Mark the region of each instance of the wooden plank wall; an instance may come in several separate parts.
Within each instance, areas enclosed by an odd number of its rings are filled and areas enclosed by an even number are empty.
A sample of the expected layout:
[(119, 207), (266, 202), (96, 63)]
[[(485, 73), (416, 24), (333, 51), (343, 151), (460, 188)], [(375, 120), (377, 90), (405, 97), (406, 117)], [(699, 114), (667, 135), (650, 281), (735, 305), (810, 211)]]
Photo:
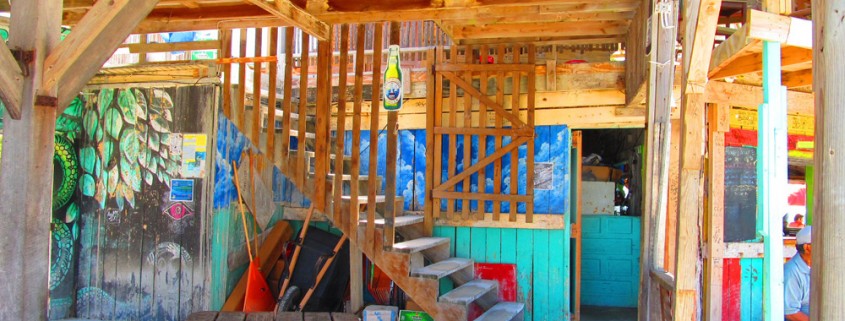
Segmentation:
[[(86, 119), (97, 119), (99, 110), (106, 114), (98, 123), (89, 123), (82, 132), (80, 146), (82, 162), (88, 163), (80, 174), (93, 178), (98, 192), (92, 197), (84, 195), (80, 216), (80, 257), (77, 279), (76, 313), (80, 318), (101, 319), (137, 319), (184, 320), (190, 312), (206, 309), (209, 297), (206, 284), (210, 250), (207, 244), (206, 204), (210, 204), (211, 169), (206, 169), (206, 179), (195, 179), (194, 202), (167, 202), (170, 179), (179, 177), (177, 158), (167, 155), (174, 133), (203, 133), (211, 137), (218, 92), (211, 86), (191, 86), (174, 88), (103, 89), (92, 93), (97, 98), (85, 109)], [(148, 115), (160, 114), (163, 119), (141, 118), (140, 113), (130, 114), (124, 109), (132, 101)], [(106, 127), (105, 117), (122, 109), (122, 119), (110, 119)], [(96, 146), (105, 146), (110, 153), (100, 153)], [(145, 159), (137, 162), (126, 159), (133, 156)], [(140, 146), (136, 142), (140, 137), (147, 137)], [(133, 186), (139, 186), (140, 192), (134, 192)], [(161, 121), (153, 126), (149, 121)]]

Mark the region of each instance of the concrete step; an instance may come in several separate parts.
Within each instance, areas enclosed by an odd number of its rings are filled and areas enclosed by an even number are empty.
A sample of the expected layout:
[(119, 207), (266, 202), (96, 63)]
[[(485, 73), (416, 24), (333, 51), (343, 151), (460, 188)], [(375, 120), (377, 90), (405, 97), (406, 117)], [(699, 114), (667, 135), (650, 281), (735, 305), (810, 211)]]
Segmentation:
[(393, 244), (393, 250), (398, 252), (405, 253), (416, 253), (445, 244), (449, 243), (449, 238), (433, 237), (424, 237), (399, 243)]
[(473, 265), (473, 260), (462, 258), (451, 258), (420, 268), (411, 270), (410, 276), (415, 277), (434, 279), (440, 279), (460, 270), (464, 269)]
[(515, 320), (519, 321), (523, 320), (524, 308), (524, 303), (508, 302), (499, 302), (488, 310), (482, 315), (475, 319), (477, 321), (508, 321)]
[[(420, 215), (408, 215), (404, 216), (397, 216), (394, 220), (394, 227), (398, 227), (411, 225), (423, 222), (424, 221), (424, 217)], [(385, 219), (376, 219), (374, 222), (377, 228), (382, 228), (385, 223)], [(360, 220), (359, 223), (365, 225), (367, 221), (365, 220)]]
[(457, 288), (456, 288), (440, 297), (439, 301), (442, 302), (457, 304), (466, 305), (497, 289), (498, 287), (498, 281), (482, 280), (478, 280), (473, 280), (464, 284)]

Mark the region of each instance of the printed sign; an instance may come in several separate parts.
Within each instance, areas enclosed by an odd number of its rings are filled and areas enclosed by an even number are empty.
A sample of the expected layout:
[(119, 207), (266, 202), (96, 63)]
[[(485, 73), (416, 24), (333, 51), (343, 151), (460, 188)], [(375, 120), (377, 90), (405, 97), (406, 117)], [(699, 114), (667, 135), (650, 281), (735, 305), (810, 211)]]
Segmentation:
[(179, 201), (192, 202), (194, 199), (194, 179), (171, 179), (170, 197), (170, 201)]
[(203, 134), (182, 134), (182, 148), (181, 152), (182, 156), (182, 165), (180, 169), (181, 178), (203, 178), (205, 174), (207, 155), (207, 135)]

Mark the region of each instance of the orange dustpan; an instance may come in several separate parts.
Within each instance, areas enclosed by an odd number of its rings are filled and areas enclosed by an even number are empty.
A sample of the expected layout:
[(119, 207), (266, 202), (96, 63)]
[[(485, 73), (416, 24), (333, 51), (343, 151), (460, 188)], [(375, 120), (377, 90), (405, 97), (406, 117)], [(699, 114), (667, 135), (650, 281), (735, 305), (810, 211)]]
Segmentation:
[(250, 262), (247, 279), (247, 285), (245, 293), (243, 308), (243, 312), (251, 312), (274, 311), (276, 302), (264, 277), (259, 268), (260, 264), (258, 256), (253, 257), (250, 243), (249, 236), (243, 204), (241, 197), (240, 188), (238, 183), (237, 164), (233, 161), (235, 185), (238, 193), (238, 202), (241, 214)]
[(249, 265), (247, 282), (247, 286), (245, 294), (243, 311), (246, 312), (273, 311), (275, 308), (276, 302), (266, 281), (259, 269), (259, 261), (256, 257)]

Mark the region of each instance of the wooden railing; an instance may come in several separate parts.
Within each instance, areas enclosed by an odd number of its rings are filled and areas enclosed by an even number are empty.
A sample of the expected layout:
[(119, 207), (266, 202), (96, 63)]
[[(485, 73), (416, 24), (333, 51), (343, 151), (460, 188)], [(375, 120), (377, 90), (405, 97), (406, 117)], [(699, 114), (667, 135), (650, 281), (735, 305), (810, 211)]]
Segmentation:
[(674, 320), (673, 317), (674, 291), (675, 287), (675, 280), (673, 275), (665, 271), (659, 270), (651, 270), (650, 274), (652, 279), (655, 281), (658, 286), (660, 302), (660, 313), (662, 321), (670, 321)]

